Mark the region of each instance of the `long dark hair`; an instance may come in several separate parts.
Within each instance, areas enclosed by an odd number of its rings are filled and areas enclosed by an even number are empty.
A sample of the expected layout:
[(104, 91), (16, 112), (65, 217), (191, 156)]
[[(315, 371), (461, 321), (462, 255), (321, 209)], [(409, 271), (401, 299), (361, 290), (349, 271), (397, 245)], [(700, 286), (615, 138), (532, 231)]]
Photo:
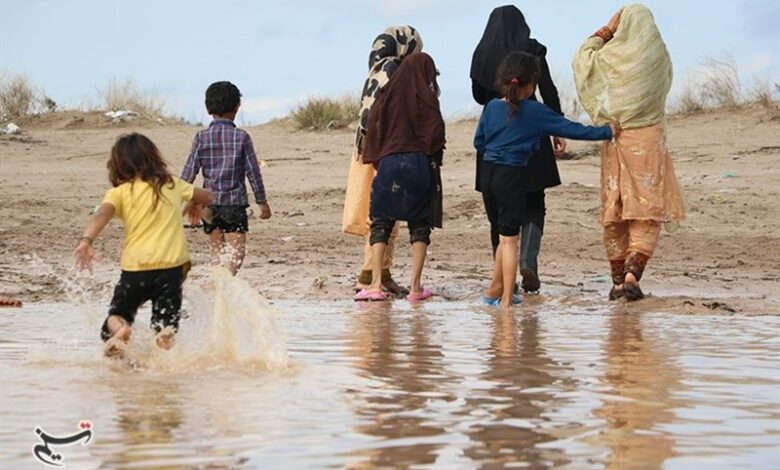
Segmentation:
[(496, 75), (496, 90), (509, 101), (513, 113), (517, 111), (520, 99), (518, 96), (518, 89), (530, 83), (537, 84), (540, 74), (540, 69), (539, 60), (536, 56), (523, 52), (512, 52), (505, 57), (500, 66)]
[(155, 208), (162, 194), (162, 187), (166, 184), (173, 184), (173, 179), (167, 168), (167, 164), (163, 159), (159, 150), (151, 140), (142, 134), (132, 133), (119, 137), (112, 148), (110, 157), (107, 164), (109, 175), (109, 180), (114, 187), (127, 182), (132, 182), (138, 177), (152, 186), (154, 193), (153, 209)]

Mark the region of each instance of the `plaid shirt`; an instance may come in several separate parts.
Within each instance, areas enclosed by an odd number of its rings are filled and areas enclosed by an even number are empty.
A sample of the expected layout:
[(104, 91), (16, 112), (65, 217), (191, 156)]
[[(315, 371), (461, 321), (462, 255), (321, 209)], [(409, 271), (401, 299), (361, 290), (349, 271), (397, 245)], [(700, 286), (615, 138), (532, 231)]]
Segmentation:
[(210, 123), (209, 128), (196, 133), (190, 153), (181, 175), (182, 180), (192, 183), (202, 168), (204, 179), (203, 187), (214, 192), (214, 205), (248, 205), (248, 198), (245, 180), (248, 176), (257, 204), (266, 203), (266, 195), (258, 162), (250, 135), (246, 131), (237, 128), (233, 121), (226, 119), (215, 119)]

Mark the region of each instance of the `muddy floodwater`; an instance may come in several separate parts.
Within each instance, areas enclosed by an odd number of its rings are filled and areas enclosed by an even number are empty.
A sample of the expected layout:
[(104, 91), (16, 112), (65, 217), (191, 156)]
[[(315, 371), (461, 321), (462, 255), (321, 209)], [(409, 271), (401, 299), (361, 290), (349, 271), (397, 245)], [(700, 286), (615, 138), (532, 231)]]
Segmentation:
[(435, 301), (414, 307), (405, 302), (366, 305), (349, 302), (276, 302), (277, 317), (257, 322), (246, 317), (224, 334), (216, 321), (208, 301), (190, 295), (189, 319), (184, 319), (176, 348), (164, 354), (149, 346), (148, 307), (138, 315), (137, 349), (125, 364), (101, 358), (97, 330), (105, 307), (70, 304), (30, 304), (21, 309), (0, 311), (1, 427), (0, 466), (4, 469), (44, 468), (31, 451), (41, 441), (33, 431), (37, 426), (52, 436), (74, 435), (85, 420), (91, 422), (91, 442), (49, 447), (68, 468), (493, 468), (649, 468), (690, 469), (780, 468), (780, 318), (776, 316), (684, 315), (658, 312), (626, 313), (624, 307), (571, 305), (552, 299), (527, 303), (513, 312), (503, 312), (469, 303)]

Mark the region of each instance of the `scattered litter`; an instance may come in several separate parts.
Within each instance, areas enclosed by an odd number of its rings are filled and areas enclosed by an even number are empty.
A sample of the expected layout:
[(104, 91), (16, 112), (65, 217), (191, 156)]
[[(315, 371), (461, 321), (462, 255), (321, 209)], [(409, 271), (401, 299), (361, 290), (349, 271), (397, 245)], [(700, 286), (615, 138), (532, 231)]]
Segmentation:
[(329, 277), (328, 275), (323, 274), (316, 277), (313, 282), (313, 286), (319, 289), (321, 289), (326, 281), (330, 278)]
[(739, 176), (738, 173), (733, 172), (729, 172), (722, 175), (723, 178), (736, 178)]
[(303, 216), (304, 214), (304, 212), (300, 211), (296, 211), (286, 214), (286, 217), (292, 217)]
[(732, 313), (736, 313), (736, 310), (725, 303), (721, 302), (714, 301), (709, 303), (703, 303), (702, 305), (712, 310), (723, 310)]
[(260, 167), (264, 168), (268, 166), (268, 164), (266, 160), (260, 160), (259, 163)]
[(112, 119), (112, 122), (118, 122), (131, 121), (135, 119), (138, 115), (136, 112), (128, 110), (119, 110), (117, 111), (109, 111), (105, 113), (105, 117), (106, 116)]
[(280, 239), (284, 242), (289, 242), (291, 241), (296, 237), (292, 236), (286, 236), (288, 237), (283, 237)]
[(0, 133), (6, 134), (9, 135), (14, 135), (21, 134), (21, 128), (14, 123), (10, 122), (12, 123), (8, 123), (6, 127), (2, 129), (0, 129)]
[(295, 226), (302, 227), (306, 226), (309, 224), (305, 222), (300, 222), (295, 224), (297, 225)]
[(592, 282), (605, 283), (609, 281), (610, 277), (606, 275), (600, 275), (592, 277), (590, 279)]

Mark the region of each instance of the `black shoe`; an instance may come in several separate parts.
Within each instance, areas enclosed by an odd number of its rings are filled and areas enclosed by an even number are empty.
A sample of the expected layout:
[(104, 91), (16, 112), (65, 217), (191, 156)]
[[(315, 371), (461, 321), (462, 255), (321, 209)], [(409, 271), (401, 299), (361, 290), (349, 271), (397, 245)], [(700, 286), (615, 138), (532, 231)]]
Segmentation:
[(537, 273), (537, 269), (523, 268), (520, 270), (522, 278), (522, 287), (525, 292), (534, 292), (539, 291), (540, 287), (540, 280)]
[(627, 301), (634, 301), (639, 300), (644, 298), (645, 296), (638, 284), (631, 284), (625, 283), (623, 289), (624, 293), (624, 297), (625, 297)]
[(396, 299), (402, 299), (409, 295), (409, 290), (404, 287), (399, 285), (391, 278), (383, 281), (381, 286), (388, 292)]
[(614, 286), (613, 286), (609, 293), (609, 297), (608, 297), (610, 301), (615, 301), (625, 296), (625, 293), (623, 289), (618, 289)]

